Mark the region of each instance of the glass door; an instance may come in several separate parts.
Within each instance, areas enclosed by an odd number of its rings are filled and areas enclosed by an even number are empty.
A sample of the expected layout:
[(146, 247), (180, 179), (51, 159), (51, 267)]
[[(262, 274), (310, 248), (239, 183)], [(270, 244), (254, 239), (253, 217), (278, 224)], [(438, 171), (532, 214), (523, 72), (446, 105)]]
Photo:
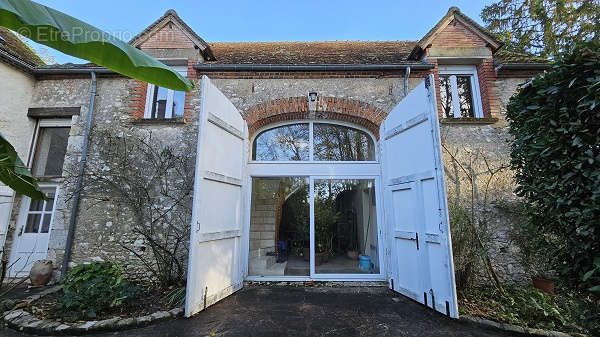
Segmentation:
[(381, 277), (380, 262), (380, 251), (375, 182), (376, 178), (316, 177), (253, 177), (251, 194), (248, 269), (248, 277), (277, 280), (294, 279), (372, 279)]
[(309, 179), (305, 177), (253, 177), (252, 182), (248, 267), (248, 276), (253, 277), (279, 278), (300, 277), (310, 277), (310, 260)]
[(352, 274), (356, 278), (360, 278), (366, 275), (380, 275), (378, 227), (376, 205), (375, 179), (326, 178), (313, 178), (313, 198), (312, 202), (314, 209), (312, 220), (314, 231), (314, 277), (345, 279)]

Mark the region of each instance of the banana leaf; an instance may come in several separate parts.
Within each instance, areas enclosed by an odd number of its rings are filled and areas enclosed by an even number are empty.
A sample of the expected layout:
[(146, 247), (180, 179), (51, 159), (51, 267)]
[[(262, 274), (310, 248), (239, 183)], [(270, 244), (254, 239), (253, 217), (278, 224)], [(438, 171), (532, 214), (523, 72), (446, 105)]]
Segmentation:
[(5, 138), (0, 135), (0, 181), (14, 190), (18, 193), (23, 194), (37, 200), (47, 199), (40, 189), (36, 181), (29, 171), (20, 159), (14, 148)]
[(0, 25), (8, 28), (34, 41), (76, 57), (87, 60), (121, 74), (160, 86), (180, 91), (190, 91), (195, 87), (193, 83), (168, 66), (126, 43), (103, 31), (75, 18), (53, 9), (28, 0), (0, 0)]

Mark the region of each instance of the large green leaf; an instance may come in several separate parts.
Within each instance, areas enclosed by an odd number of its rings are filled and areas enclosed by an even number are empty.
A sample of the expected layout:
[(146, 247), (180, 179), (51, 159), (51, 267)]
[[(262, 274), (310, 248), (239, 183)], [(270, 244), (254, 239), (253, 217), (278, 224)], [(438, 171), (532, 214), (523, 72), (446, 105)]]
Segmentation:
[(18, 156), (14, 148), (5, 138), (0, 135), (0, 181), (10, 187), (17, 192), (28, 196), (37, 200), (45, 199), (45, 196), (30, 173)]
[(67, 54), (87, 60), (121, 74), (160, 86), (181, 91), (192, 91), (194, 84), (174, 70), (139, 50), (105, 32), (75, 18), (55, 10), (28, 0), (0, 0), (0, 26), (5, 26), (34, 41), (43, 44)]

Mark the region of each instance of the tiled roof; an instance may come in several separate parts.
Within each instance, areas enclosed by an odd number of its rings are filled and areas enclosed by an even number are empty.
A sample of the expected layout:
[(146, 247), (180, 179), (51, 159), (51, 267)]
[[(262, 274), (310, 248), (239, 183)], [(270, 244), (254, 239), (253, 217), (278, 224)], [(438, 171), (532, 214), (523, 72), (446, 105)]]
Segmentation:
[(37, 66), (45, 64), (41, 58), (27, 45), (22, 41), (13, 33), (9, 30), (3, 27), (0, 27), (0, 50), (1, 50), (22, 61), (32, 66)]
[(215, 57), (214, 61), (208, 63), (231, 64), (396, 64), (407, 63), (407, 56), (416, 44), (412, 41), (320, 41), (316, 42), (218, 42), (208, 43)]
[(525, 63), (530, 64), (528, 63), (535, 64), (545, 64), (549, 63), (549, 60), (544, 58), (529, 54), (520, 53), (504, 50), (501, 49), (494, 54), (494, 62), (497, 64)]

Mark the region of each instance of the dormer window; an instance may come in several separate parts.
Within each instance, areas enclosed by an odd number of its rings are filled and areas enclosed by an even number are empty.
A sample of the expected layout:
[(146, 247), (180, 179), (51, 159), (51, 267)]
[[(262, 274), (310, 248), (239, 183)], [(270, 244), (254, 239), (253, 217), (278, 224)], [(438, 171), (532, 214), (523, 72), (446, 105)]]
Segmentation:
[(475, 66), (467, 65), (459, 66), (440, 66), (439, 71), (440, 98), (442, 108), (443, 118), (480, 118), (484, 117), (481, 105), (481, 100), (477, 74)]
[[(185, 99), (185, 92), (159, 87), (153, 84), (148, 84), (145, 110), (144, 115), (144, 119), (169, 119), (182, 117), (184, 113)], [(173, 66), (172, 68), (179, 72), (182, 76), (187, 77), (187, 67), (183, 66)]]

